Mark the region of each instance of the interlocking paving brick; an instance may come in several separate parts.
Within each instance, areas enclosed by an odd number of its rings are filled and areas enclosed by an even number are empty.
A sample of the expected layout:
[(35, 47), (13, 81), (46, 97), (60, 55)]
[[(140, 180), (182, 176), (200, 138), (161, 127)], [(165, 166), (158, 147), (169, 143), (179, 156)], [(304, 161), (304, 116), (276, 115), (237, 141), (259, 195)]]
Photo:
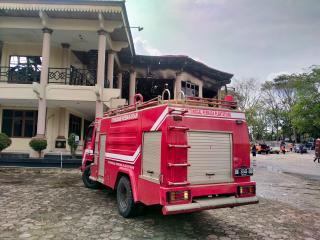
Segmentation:
[(314, 211), (302, 210), (291, 205), (271, 199), (260, 198), (260, 204), (240, 207), (212, 210), (187, 214), (163, 216), (159, 207), (149, 207), (144, 215), (130, 219), (124, 219), (118, 214), (116, 206), (116, 195), (108, 189), (93, 190), (85, 188), (81, 181), (81, 174), (76, 170), (28, 170), (0, 169), (0, 239), (136, 239), (254, 239), (320, 239), (320, 215)]

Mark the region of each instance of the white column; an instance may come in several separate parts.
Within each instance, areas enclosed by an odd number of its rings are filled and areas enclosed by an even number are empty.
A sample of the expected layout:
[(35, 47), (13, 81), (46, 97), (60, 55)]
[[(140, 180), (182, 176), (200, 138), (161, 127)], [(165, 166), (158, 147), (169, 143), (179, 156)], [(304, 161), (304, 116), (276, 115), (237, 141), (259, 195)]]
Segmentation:
[(108, 64), (107, 73), (107, 77), (109, 84), (109, 88), (113, 88), (113, 82), (114, 66), (114, 62), (115, 52), (111, 50), (109, 51), (108, 52)]
[[(0, 41), (0, 46), (1, 48), (0, 55), (1, 53), (0, 58), (0, 66), (7, 66), (9, 62), (9, 55), (11, 54), (8, 54), (8, 49), (7, 44), (4, 44), (4, 43)], [(7, 82), (8, 80), (8, 76), (3, 76), (7, 74), (0, 74), (0, 81), (2, 81)]]
[[(106, 41), (106, 34), (108, 33), (103, 30), (99, 30), (101, 31), (98, 31), (99, 38), (98, 49), (98, 54), (97, 73), (97, 85), (102, 89), (104, 88), (105, 72), (105, 61)], [(96, 103), (96, 117), (102, 117), (103, 115), (103, 103), (101, 100), (97, 100)]]
[(180, 99), (182, 97), (180, 93), (181, 91), (182, 75), (180, 72), (176, 74), (176, 78), (174, 84), (174, 91), (175, 93), (174, 98), (176, 99)]
[(65, 139), (65, 123), (66, 113), (66, 109), (64, 108), (59, 108), (59, 122), (58, 133), (58, 137), (56, 138), (61, 139)]
[(129, 89), (129, 103), (130, 105), (134, 104), (134, 99), (136, 84), (136, 72), (133, 70), (131, 71), (130, 72)]
[(117, 88), (120, 89), (120, 98), (122, 98), (122, 74), (120, 71), (117, 76)]
[(1, 62), (0, 60), (0, 66), (4, 66), (3, 62), (4, 64), (4, 57), (5, 57), (4, 53), (3, 49), (4, 51), (4, 46), (3, 41), (0, 40), (0, 58)]
[[(44, 91), (48, 82), (48, 73), (50, 54), (50, 46), (52, 30), (50, 29), (44, 28), (43, 31), (43, 36), (42, 57), (41, 73), (40, 78), (40, 86)], [(46, 112), (46, 102), (45, 95), (43, 99), (39, 99), (38, 108), (38, 113), (37, 132), (37, 137), (45, 137)]]
[(62, 43), (61, 45), (63, 49), (62, 52), (62, 67), (65, 68), (70, 68), (70, 44), (66, 43)]
[(203, 96), (203, 83), (202, 81), (199, 85), (199, 97), (202, 98)]

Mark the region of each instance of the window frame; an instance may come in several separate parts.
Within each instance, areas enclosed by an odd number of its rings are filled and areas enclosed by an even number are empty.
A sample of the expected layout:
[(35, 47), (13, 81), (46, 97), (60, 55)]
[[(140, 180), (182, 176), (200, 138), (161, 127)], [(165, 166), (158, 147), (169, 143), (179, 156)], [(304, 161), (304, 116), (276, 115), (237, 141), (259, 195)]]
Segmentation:
[[(33, 70), (37, 72), (41, 72), (42, 60), (42, 56), (40, 55), (41, 56), (35, 55), (10, 55), (9, 58), (9, 62), (8, 66), (11, 68), (15, 67), (15, 66), (11, 66), (11, 58), (13, 57), (17, 57), (18, 59), (17, 65), (16, 66), (34, 66), (37, 68)], [(32, 58), (33, 57), (39, 57), (41, 62), (40, 64), (31, 64), (29, 59), (29, 61), (28, 62), (28, 58)], [(25, 63), (20, 63), (20, 59), (21, 57), (25, 57), (27, 60), (27, 62)], [(40, 68), (38, 67), (39, 65), (40, 67)]]
[[(181, 89), (184, 93), (186, 97), (199, 97), (199, 85), (194, 83), (190, 81), (182, 81), (181, 84)], [(187, 93), (187, 89), (190, 89), (190, 91), (194, 90), (194, 95), (188, 95)]]
[[(38, 110), (31, 110), (11, 109), (3, 109), (2, 112), (2, 117), (1, 132), (3, 132), (4, 126), (4, 120), (7, 118), (11, 123), (11, 127), (9, 137), (14, 138), (31, 138), (35, 136), (37, 131)], [(26, 121), (30, 121), (28, 120), (32, 120), (32, 136), (26, 136)], [(21, 121), (21, 135), (15, 135), (15, 121), (17, 120)], [(11, 112), (11, 116), (9, 117), (5, 117), (4, 111), (9, 111)], [(16, 117), (15, 114), (17, 112), (22, 112), (21, 117)], [(33, 117), (30, 117), (26, 116), (28, 112), (33, 112)]]
[[(81, 136), (82, 138), (82, 118), (71, 113), (69, 115), (69, 119), (68, 134), (68, 138), (72, 132), (73, 133), (74, 133), (78, 135), (80, 140), (81, 138), (82, 140)], [(79, 127), (80, 127), (79, 132), (79, 136), (78, 133), (74, 132), (75, 131), (70, 131), (71, 129), (71, 118), (77, 119), (81, 120), (78, 122), (80, 122)]]

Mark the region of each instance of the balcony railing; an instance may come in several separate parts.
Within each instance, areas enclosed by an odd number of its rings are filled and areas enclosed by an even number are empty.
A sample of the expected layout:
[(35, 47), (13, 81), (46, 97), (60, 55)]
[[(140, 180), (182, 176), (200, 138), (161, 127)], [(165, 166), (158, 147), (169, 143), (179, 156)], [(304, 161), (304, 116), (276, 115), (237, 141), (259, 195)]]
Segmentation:
[(96, 70), (81, 69), (71, 68), (49, 68), (48, 77), (48, 83), (70, 85), (90, 86), (94, 86), (96, 83)]
[[(48, 75), (48, 83), (51, 84), (75, 85), (84, 86), (94, 86), (96, 83), (96, 70), (81, 69), (71, 68), (49, 68)], [(41, 70), (33, 66), (16, 66), (14, 67), (0, 67), (0, 82), (10, 83), (15, 84), (32, 84), (32, 82), (40, 82), (40, 78)]]
[(9, 67), (0, 67), (0, 82), (3, 82), (15, 84), (30, 84), (33, 82), (40, 82), (40, 73), (41, 73), (40, 69), (39, 69), (34, 66), (27, 66), (19, 65), (21, 66)]

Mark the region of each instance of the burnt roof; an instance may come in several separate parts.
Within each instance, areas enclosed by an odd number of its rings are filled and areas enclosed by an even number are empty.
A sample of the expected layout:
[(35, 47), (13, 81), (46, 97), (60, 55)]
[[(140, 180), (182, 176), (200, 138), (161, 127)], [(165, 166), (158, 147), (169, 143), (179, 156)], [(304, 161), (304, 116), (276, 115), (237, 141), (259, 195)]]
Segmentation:
[(203, 77), (203, 76), (223, 82), (226, 84), (230, 83), (233, 76), (233, 74), (227, 73), (210, 67), (185, 55), (170, 55), (156, 56), (138, 55), (133, 56), (133, 65), (136, 67), (150, 67), (154, 69), (164, 69), (168, 68), (170, 69), (174, 69), (178, 71), (184, 71), (189, 73), (199, 78)]

